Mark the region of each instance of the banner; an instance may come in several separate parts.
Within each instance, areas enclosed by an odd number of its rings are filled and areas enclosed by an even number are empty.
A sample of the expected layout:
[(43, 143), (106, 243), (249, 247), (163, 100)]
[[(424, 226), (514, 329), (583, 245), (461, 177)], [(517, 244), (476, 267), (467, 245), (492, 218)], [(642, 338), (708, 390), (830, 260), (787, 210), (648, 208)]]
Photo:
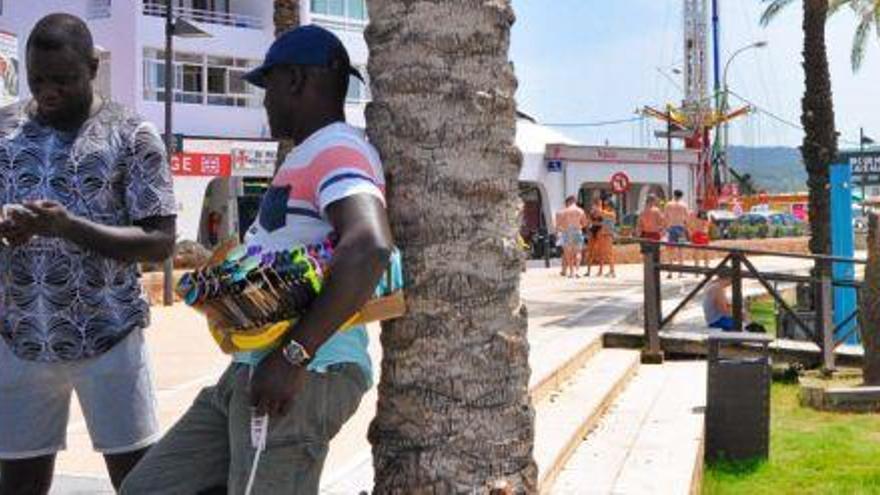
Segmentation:
[(11, 33), (0, 31), (0, 106), (5, 106), (13, 103), (17, 101), (19, 97), (19, 76), (18, 43), (17, 36)]

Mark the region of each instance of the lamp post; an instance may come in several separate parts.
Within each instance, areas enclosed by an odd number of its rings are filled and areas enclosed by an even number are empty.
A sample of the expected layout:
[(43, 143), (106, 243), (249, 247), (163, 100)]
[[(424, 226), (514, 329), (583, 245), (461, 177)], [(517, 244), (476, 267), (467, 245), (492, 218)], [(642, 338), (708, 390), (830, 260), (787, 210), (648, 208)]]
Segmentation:
[[(735, 51), (729, 58), (724, 67), (723, 74), (723, 94), (720, 112), (721, 115), (726, 115), (729, 108), (729, 94), (728, 75), (729, 69), (733, 61), (741, 54), (750, 50), (764, 48), (768, 46), (767, 41), (758, 41), (745, 46)], [(721, 147), (722, 162), (727, 168), (727, 151), (729, 140), (729, 121), (723, 121), (723, 143)], [(726, 182), (728, 179), (725, 174), (722, 181)], [(719, 133), (717, 128), (716, 130), (716, 137)]]
[[(860, 178), (862, 211), (862, 215), (865, 216), (867, 211), (866, 204), (867, 200), (866, 193), (866, 184), (868, 177), (867, 173), (863, 173)], [(860, 160), (864, 153), (866, 145), (871, 145), (875, 143), (873, 139), (865, 135), (864, 128), (860, 128), (860, 137), (859, 142)]]
[[(211, 37), (211, 35), (184, 19), (174, 19), (172, 0), (166, 0), (165, 22), (164, 85), (164, 106), (165, 128), (164, 138), (167, 157), (170, 161), (174, 150), (174, 141), (172, 125), (173, 85), (174, 72), (173, 67), (173, 41), (175, 36), (185, 38), (200, 38)], [(165, 260), (163, 267), (163, 305), (168, 306), (173, 305), (173, 253), (172, 256)]]

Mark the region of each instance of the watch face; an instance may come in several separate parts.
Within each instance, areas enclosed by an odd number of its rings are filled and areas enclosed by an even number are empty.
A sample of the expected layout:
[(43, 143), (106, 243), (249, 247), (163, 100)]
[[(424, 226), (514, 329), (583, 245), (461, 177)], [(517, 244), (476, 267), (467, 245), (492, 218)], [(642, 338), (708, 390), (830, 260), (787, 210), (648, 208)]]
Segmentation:
[(284, 355), (291, 364), (298, 365), (302, 364), (307, 361), (308, 357), (303, 347), (295, 342), (291, 342), (285, 347), (284, 351)]

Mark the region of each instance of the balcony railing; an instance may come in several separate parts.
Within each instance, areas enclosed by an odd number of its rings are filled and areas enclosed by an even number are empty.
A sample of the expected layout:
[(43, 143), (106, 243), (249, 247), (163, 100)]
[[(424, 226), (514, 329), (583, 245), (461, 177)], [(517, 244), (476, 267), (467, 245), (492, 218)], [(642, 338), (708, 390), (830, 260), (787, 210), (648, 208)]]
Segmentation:
[[(242, 14), (221, 12), (183, 7), (173, 7), (174, 15), (191, 21), (235, 27), (260, 30), (264, 28), (263, 18)], [(164, 3), (156, 0), (144, 0), (144, 15), (164, 17), (166, 10)]]
[(311, 21), (316, 24), (331, 30), (344, 31), (363, 32), (368, 24), (368, 20), (362, 20), (345, 17), (311, 13)]

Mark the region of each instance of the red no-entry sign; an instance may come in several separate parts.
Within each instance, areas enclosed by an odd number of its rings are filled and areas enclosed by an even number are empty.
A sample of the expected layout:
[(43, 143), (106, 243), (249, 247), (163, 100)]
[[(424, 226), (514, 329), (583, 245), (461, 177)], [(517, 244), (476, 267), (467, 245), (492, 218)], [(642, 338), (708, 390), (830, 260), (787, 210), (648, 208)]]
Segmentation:
[(610, 185), (612, 190), (615, 194), (622, 194), (628, 192), (631, 186), (631, 181), (629, 177), (626, 173), (622, 172), (618, 172), (613, 175), (610, 181)]

